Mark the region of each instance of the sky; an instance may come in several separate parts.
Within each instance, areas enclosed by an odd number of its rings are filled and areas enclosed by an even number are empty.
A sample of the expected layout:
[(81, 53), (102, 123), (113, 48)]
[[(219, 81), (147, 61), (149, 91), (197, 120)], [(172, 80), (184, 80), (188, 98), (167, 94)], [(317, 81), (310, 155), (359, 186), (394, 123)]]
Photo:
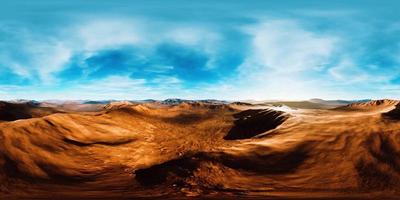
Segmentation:
[(0, 0), (0, 99), (33, 99), (37, 100), (56, 99), (84, 99), (101, 100), (110, 99), (129, 100), (174, 98), (195, 99), (251, 100), (295, 100), (315, 98), (331, 99), (400, 98), (400, 2), (396, 0), (332, 0), (328, 1), (314, 0), (205, 0), (199, 1), (177, 0), (85, 0), (37, 0), (33, 1), (17, 0)]

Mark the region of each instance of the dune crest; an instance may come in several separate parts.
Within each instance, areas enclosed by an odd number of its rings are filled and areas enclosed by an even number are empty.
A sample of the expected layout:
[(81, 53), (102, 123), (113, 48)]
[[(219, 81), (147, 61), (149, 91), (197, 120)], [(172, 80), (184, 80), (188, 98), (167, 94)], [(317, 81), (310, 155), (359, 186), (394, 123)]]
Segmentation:
[(104, 109), (109, 110), (116, 109), (132, 105), (134, 105), (134, 104), (128, 101), (119, 101), (115, 102), (112, 102), (104, 106)]
[(384, 99), (380, 100), (374, 100), (366, 102), (356, 103), (352, 103), (348, 105), (335, 108), (334, 110), (352, 110), (357, 111), (355, 110), (363, 111), (374, 110), (378, 110), (394, 108), (399, 102), (398, 100)]

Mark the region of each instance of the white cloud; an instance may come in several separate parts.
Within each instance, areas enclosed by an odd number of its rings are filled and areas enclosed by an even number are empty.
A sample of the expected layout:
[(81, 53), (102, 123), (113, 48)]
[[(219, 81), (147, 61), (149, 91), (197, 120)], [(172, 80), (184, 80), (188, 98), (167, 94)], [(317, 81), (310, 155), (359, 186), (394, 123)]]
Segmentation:
[(89, 21), (78, 25), (68, 29), (68, 33), (72, 33), (75, 38), (80, 51), (93, 51), (104, 48), (108, 48), (117, 47), (121, 45), (133, 45), (143, 41), (142, 39), (143, 33), (141, 33), (141, 26), (138, 22), (126, 20), (118, 19), (120, 20), (106, 20), (101, 20)]
[(357, 66), (351, 59), (347, 58), (343, 58), (337, 65), (333, 67), (328, 70), (329, 74), (334, 78), (342, 82), (351, 83), (363, 81), (367, 80), (369, 77), (367, 73), (366, 73)]
[(178, 84), (182, 83), (182, 81), (176, 77), (174, 76), (158, 76), (151, 81), (152, 83), (161, 84), (168, 84), (166, 85)]
[(78, 87), (81, 89), (93, 89), (98, 88), (95, 90), (123, 90), (131, 88), (135, 88), (135, 87), (144, 85), (147, 81), (143, 79), (131, 79), (130, 77), (124, 76), (109, 76), (109, 77), (99, 80), (94, 81), (88, 84), (83, 84)]
[[(162, 38), (161, 42), (166, 41), (173, 42), (194, 48), (203, 52), (209, 56), (208, 64), (206, 64), (207, 69), (211, 69), (215, 68), (214, 62), (216, 61), (218, 52), (220, 50), (220, 45), (222, 41), (222, 37), (217, 33), (205, 28), (188, 26), (184, 26), (180, 27), (175, 27), (170, 30), (168, 30)], [(157, 36), (160, 37), (160, 35)]]
[(319, 81), (304, 75), (314, 72), (320, 72), (331, 60), (336, 50), (339, 39), (331, 35), (327, 35), (307, 30), (295, 21), (283, 20), (276, 21), (265, 21), (253, 26), (242, 29), (252, 37), (251, 41), (252, 47), (250, 54), (239, 68), (237, 79), (231, 81), (235, 87), (231, 89), (232, 99), (301, 99), (324, 95), (324, 90), (318, 82)]
[(332, 36), (315, 33), (311, 31), (307, 31), (294, 21), (282, 20), (277, 20), (275, 21), (268, 21), (245, 29), (253, 38), (252, 42), (253, 50), (250, 62), (258, 64), (276, 71), (287, 72), (293, 72), (307, 70), (317, 70), (326, 64), (334, 52), (338, 42), (337, 38)]
[(53, 76), (53, 73), (58, 72), (64, 69), (64, 64), (67, 63), (72, 55), (72, 50), (68, 48), (60, 42), (55, 42), (57, 43), (46, 45), (41, 45), (31, 46), (33, 47), (32, 51), (35, 51), (32, 66), (37, 68), (38, 73), (41, 80), (43, 84), (51, 84), (56, 81)]
[(69, 60), (72, 53), (72, 50), (56, 37), (51, 36), (36, 34), (23, 28), (16, 26), (11, 26), (3, 24), (0, 24), (0, 33), (9, 36), (10, 40), (0, 43), (0, 64), (7, 67), (17, 75), (33, 80), (36, 75), (39, 76), (40, 80), (43, 84), (49, 84), (54, 83), (54, 79), (52, 73), (62, 70), (65, 63)]
[(5, 60), (7, 65), (7, 67), (17, 75), (23, 78), (31, 78), (32, 75), (29, 69), (25, 66), (24, 66), (20, 63), (10, 60), (7, 59), (8, 61), (7, 60), (2, 58), (4, 63)]
[(370, 85), (375, 84), (385, 84), (391, 79), (395, 78), (397, 75), (397, 73), (390, 73), (390, 74), (382, 72), (376, 65), (372, 65), (360, 66), (349, 57), (343, 57), (338, 64), (332, 67), (328, 70), (329, 74), (335, 79), (331, 82), (337, 81), (337, 84), (345, 85), (354, 84), (359, 84), (361, 83), (365, 85), (368, 84)]
[(166, 32), (165, 37), (167, 40), (186, 45), (203, 45), (207, 44), (208, 45), (213, 44), (220, 39), (218, 34), (211, 32), (210, 31), (203, 28), (193, 27), (188, 27), (190, 26), (186, 27), (176, 27)]
[[(50, 85), (58, 83), (56, 73), (61, 71), (66, 67), (68, 62), (75, 54), (79, 54), (85, 57), (89, 57), (98, 50), (117, 48), (124, 46), (138, 47), (143, 51), (151, 51), (153, 47), (164, 42), (175, 42), (202, 51), (210, 56), (211, 61), (217, 50), (217, 42), (219, 39), (219, 35), (205, 28), (196, 27), (192, 27), (185, 25), (176, 25), (168, 27), (164, 26), (154, 27), (154, 24), (146, 24), (136, 20), (117, 18), (111, 18), (109, 19), (84, 19), (80, 22), (56, 31), (49, 35), (42, 33), (37, 30), (29, 30), (20, 25), (10, 27), (0, 24), (0, 34), (5, 34), (11, 36), (9, 41), (0, 42), (0, 63), (9, 68), (16, 74), (22, 77), (27, 78), (44, 85)], [(165, 66), (163, 67), (151, 66), (146, 70), (150, 71), (154, 70), (163, 71), (173, 68), (173, 66)], [(168, 82), (178, 82), (178, 80), (173, 79), (169, 79)], [(19, 57), (13, 55), (19, 55)]]
[(71, 86), (58, 87), (57, 90), (50, 86), (33, 85), (27, 86), (11, 86), (13, 85), (6, 86), (4, 85), (0, 86), (0, 93), (3, 93), (2, 98), (7, 99), (34, 99), (39, 100), (54, 99), (58, 99), (62, 100), (67, 99), (91, 99), (95, 100), (114, 99), (137, 99), (142, 97), (147, 94), (156, 93), (145, 85), (146, 81), (142, 79), (132, 79), (126, 76), (112, 76), (106, 78), (83, 83), (78, 84)]
[[(114, 98), (118, 99), (165, 98), (173, 97), (190, 98), (259, 99), (302, 99), (314, 97), (329, 97), (333, 95), (347, 95), (335, 86), (342, 84), (358, 84), (366, 81), (375, 82), (384, 82), (389, 78), (384, 74), (380, 76), (364, 70), (362, 66), (358, 66), (354, 55), (344, 56), (343, 43), (348, 42), (333, 34), (315, 31), (307, 28), (297, 21), (293, 20), (265, 20), (251, 26), (242, 27), (241, 30), (250, 37), (250, 51), (243, 53), (248, 56), (243, 64), (237, 70), (237, 76), (224, 79), (219, 83), (206, 85), (188, 89), (183, 87), (184, 82), (174, 76), (162, 76), (154, 77), (148, 80), (125, 76), (114, 76), (88, 82), (78, 80), (72, 87), (56, 92), (52, 89), (38, 93), (38, 88), (44, 87), (60, 84), (54, 74), (64, 69), (65, 65), (73, 55), (77, 54), (89, 56), (99, 50), (129, 45), (137, 47), (144, 51), (152, 52), (152, 48), (159, 44), (166, 42), (175, 42), (200, 51), (208, 55), (209, 61), (207, 68), (212, 69), (215, 60), (223, 47), (225, 39), (218, 33), (209, 28), (184, 25), (164, 26), (156, 27), (136, 21), (119, 19), (101, 20), (97, 19), (84, 21), (70, 27), (66, 27), (63, 32), (52, 35), (36, 35), (28, 31), (16, 31), (21, 36), (13, 37), (19, 39), (15, 42), (14, 49), (22, 49), (22, 55), (29, 60), (16, 59), (6, 54), (0, 54), (1, 61), (6, 61), (8, 66), (21, 77), (32, 78), (39, 76), (39, 87), (16, 88), (17, 92), (4, 88), (0, 88), (0, 93), (13, 97), (35, 98), (42, 99), (48, 98), (71, 99), (103, 99)], [(175, 66), (150, 66), (144, 70), (150, 73), (161, 73), (171, 71)], [(332, 61), (339, 58), (339, 63), (332, 67)], [(235, 45), (234, 41), (228, 41), (230, 45)], [(311, 77), (314, 72), (319, 77)], [(328, 79), (322, 81), (321, 77)]]
[(176, 95), (179, 95), (182, 90), (179, 84), (179, 80), (174, 77), (160, 77), (159, 79), (160, 83), (159, 86), (151, 86), (147, 85), (148, 81), (144, 79), (132, 79), (131, 77), (123, 76), (112, 76), (103, 79), (92, 81), (86, 84), (81, 84), (75, 87), (69, 89), (63, 92), (66, 98), (71, 99), (81, 99), (84, 97), (87, 99), (98, 99), (98, 100), (111, 98), (118, 99), (130, 100), (134, 99), (146, 99), (150, 98), (155, 99), (160, 99), (172, 97)]

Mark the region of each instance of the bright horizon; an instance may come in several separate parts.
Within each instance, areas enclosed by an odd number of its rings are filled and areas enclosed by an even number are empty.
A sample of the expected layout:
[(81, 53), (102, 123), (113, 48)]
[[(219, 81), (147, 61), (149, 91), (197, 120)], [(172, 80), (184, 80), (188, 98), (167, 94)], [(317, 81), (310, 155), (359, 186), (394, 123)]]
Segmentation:
[(0, 101), (16, 102), (20, 101), (21, 102), (31, 101), (46, 102), (66, 102), (71, 101), (69, 102), (80, 101), (84, 102), (87, 101), (99, 101), (97, 102), (106, 101), (116, 101), (114, 102), (130, 101), (134, 102), (135, 101), (147, 101), (151, 100), (158, 101), (162, 101), (174, 99), (190, 101), (197, 101), (210, 100), (232, 102), (282, 102), (289, 101), (287, 102), (306, 101), (319, 100), (328, 101), (347, 101), (351, 102), (352, 101), (364, 101), (369, 100), (367, 101), (382, 100), (400, 100), (398, 99), (390, 99), (386, 98), (374, 99), (370, 98), (364, 99), (323, 99), (319, 98), (301, 99), (262, 99), (258, 100), (252, 99), (239, 99), (235, 100), (225, 99), (195, 99), (175, 98), (167, 98), (163, 99), (0, 99)]
[(0, 100), (22, 99), (45, 100), (51, 99), (68, 100), (86, 99), (91, 100), (119, 99), (128, 100), (178, 98), (182, 99), (261, 100), (277, 99), (288, 100), (306, 100), (314, 98), (329, 99), (400, 99), (400, 15), (397, 11), (400, 3), (395, 1), (350, 0), (326, 1), (308, 0), (300, 2), (292, 0), (278, 1), (214, 1), (190, 2), (181, 0), (163, 1), (130, 1), (126, 0), (68, 1), (41, 0), (37, 1), (1, 1), (0, 13)]

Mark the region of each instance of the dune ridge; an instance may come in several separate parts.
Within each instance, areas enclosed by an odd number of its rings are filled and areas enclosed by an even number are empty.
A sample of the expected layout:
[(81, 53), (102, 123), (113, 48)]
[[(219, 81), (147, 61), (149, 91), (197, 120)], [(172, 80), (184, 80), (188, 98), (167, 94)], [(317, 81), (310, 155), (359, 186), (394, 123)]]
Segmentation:
[(381, 100), (373, 100), (366, 102), (356, 103), (352, 103), (348, 105), (335, 108), (335, 110), (367, 110), (380, 109), (393, 108), (400, 102), (399, 100), (383, 99)]

